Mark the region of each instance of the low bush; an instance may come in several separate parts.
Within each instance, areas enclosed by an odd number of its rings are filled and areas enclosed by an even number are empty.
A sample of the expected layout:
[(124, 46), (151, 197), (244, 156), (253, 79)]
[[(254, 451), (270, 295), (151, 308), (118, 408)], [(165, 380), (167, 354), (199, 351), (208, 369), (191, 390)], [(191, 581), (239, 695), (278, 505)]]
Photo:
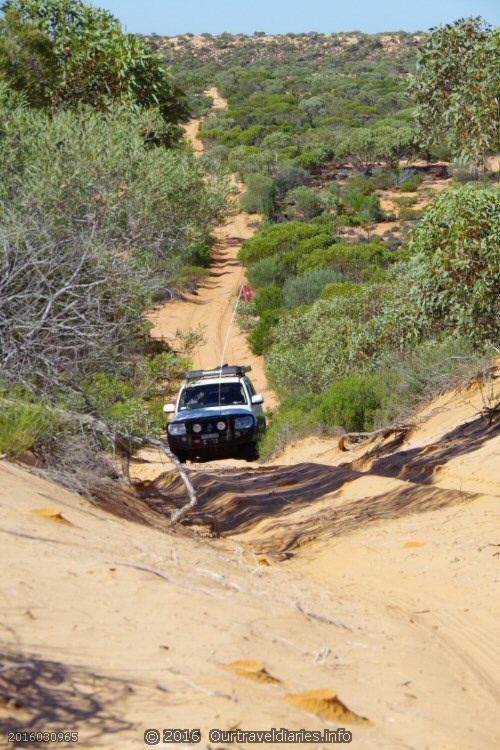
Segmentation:
[(302, 438), (315, 432), (319, 433), (323, 431), (314, 409), (315, 405), (315, 396), (306, 396), (299, 399), (295, 398), (284, 398), (279, 407), (273, 414), (270, 424), (262, 439), (260, 446), (260, 452), (262, 456), (268, 456), (283, 449), (291, 442)]
[(326, 266), (338, 272), (353, 281), (362, 281), (366, 278), (365, 271), (370, 267), (385, 268), (395, 260), (395, 255), (380, 241), (376, 240), (372, 242), (360, 243), (351, 243), (339, 242), (327, 248), (321, 248), (310, 253), (299, 260), (298, 267), (299, 271), (303, 271)]
[(325, 286), (320, 296), (321, 298), (326, 300), (345, 297), (352, 297), (364, 292), (364, 286), (359, 283), (355, 283), (347, 281), (341, 281), (343, 282), (332, 283)]
[(356, 296), (317, 301), (311, 307), (294, 309), (278, 322), (274, 341), (266, 359), (270, 381), (280, 395), (293, 392), (300, 394), (307, 392), (321, 393), (334, 380), (353, 372), (359, 372), (368, 366), (381, 345), (388, 346), (400, 334), (392, 323), (386, 328), (381, 326), (379, 319), (384, 308), (386, 287), (371, 286)]
[(255, 300), (255, 308), (258, 315), (261, 316), (269, 310), (279, 309), (283, 304), (283, 292), (281, 288), (274, 286), (268, 286), (260, 290), (257, 294)]
[(295, 221), (284, 224), (271, 225), (262, 229), (253, 237), (244, 242), (239, 254), (239, 259), (243, 264), (248, 265), (273, 255), (284, 254), (294, 249), (299, 242), (313, 237), (324, 232), (320, 226)]
[(285, 397), (274, 414), (261, 447), (262, 454), (266, 455), (282, 450), (289, 442), (314, 434), (339, 434), (343, 431), (368, 431), (409, 419), (416, 408), (427, 400), (475, 375), (495, 355), (492, 350), (477, 351), (468, 340), (458, 337), (446, 337), (438, 340), (423, 342), (409, 352), (392, 351), (386, 352), (376, 371), (362, 374), (353, 374), (336, 380), (321, 393)]
[(318, 194), (306, 186), (299, 186), (288, 192), (287, 199), (292, 199), (294, 206), (294, 212), (304, 217), (304, 219), (309, 220), (321, 214), (323, 210), (323, 204)]
[(415, 209), (407, 207), (401, 207), (399, 210), (399, 219), (402, 221), (414, 221), (421, 218), (424, 212), (424, 209)]
[(394, 197), (392, 200), (395, 205), (405, 208), (413, 206), (419, 200), (417, 196), (400, 196), (398, 197)]
[(387, 190), (391, 188), (396, 184), (396, 179), (393, 171), (380, 170), (382, 171), (374, 171), (374, 172), (371, 178), (371, 183), (378, 189)]
[(271, 216), (274, 210), (275, 186), (273, 179), (265, 175), (257, 173), (247, 174), (245, 179), (247, 190), (241, 199), (241, 208), (250, 213), (258, 213), (267, 216)]
[(197, 286), (205, 281), (209, 274), (209, 270), (206, 268), (198, 266), (183, 266), (176, 277), (176, 285), (181, 289), (186, 289), (192, 292)]
[(265, 257), (249, 266), (247, 274), (250, 284), (256, 289), (262, 289), (269, 286), (281, 287), (285, 281), (286, 275), (280, 256), (275, 255), (270, 257)]
[(283, 297), (284, 303), (287, 308), (294, 308), (303, 305), (308, 305), (315, 301), (321, 294), (325, 286), (342, 281), (342, 275), (336, 271), (323, 267), (308, 270), (299, 276), (288, 278), (283, 288)]
[(487, 348), (478, 351), (469, 340), (459, 336), (447, 336), (434, 340), (423, 341), (407, 353), (394, 351), (386, 353), (380, 363), (378, 371), (387, 385), (386, 395), (383, 404), (374, 421), (374, 427), (382, 427), (395, 421), (407, 418), (415, 408), (427, 400), (471, 377), (494, 356), (494, 351)]
[(355, 193), (359, 195), (366, 196), (372, 195), (375, 191), (375, 186), (373, 182), (369, 177), (361, 175), (348, 178), (342, 192), (348, 197), (351, 193)]
[(301, 166), (291, 161), (287, 161), (281, 163), (275, 177), (277, 189), (278, 197), (283, 199), (290, 190), (298, 186), (307, 184), (310, 180), (311, 176), (309, 172)]
[[(385, 213), (381, 206), (379, 197), (373, 192), (366, 192), (366, 190), (351, 189), (344, 195), (343, 200), (345, 204), (354, 214), (359, 215), (368, 221), (376, 222), (381, 221), (385, 218)], [(372, 187), (371, 183), (367, 183)]]
[(25, 452), (36, 448), (40, 442), (49, 442), (52, 436), (60, 427), (60, 422), (53, 411), (43, 404), (37, 403), (27, 395), (10, 391), (8, 398), (4, 393), (0, 393), (0, 454), (6, 455), (10, 458), (14, 458)]
[(387, 387), (382, 377), (376, 374), (367, 374), (361, 375), (352, 375), (341, 379), (332, 384), (322, 395), (316, 412), (320, 418), (321, 424), (328, 426), (338, 426), (348, 431), (370, 431), (373, 427), (377, 415), (386, 399)]
[(282, 314), (282, 310), (268, 310), (262, 314), (258, 324), (249, 334), (248, 339), (250, 347), (255, 354), (262, 355), (268, 351), (273, 341), (273, 336), (274, 328), (279, 321)]
[(412, 175), (412, 177), (401, 184), (399, 188), (401, 192), (412, 192), (416, 191), (423, 181), (423, 177), (418, 174)]

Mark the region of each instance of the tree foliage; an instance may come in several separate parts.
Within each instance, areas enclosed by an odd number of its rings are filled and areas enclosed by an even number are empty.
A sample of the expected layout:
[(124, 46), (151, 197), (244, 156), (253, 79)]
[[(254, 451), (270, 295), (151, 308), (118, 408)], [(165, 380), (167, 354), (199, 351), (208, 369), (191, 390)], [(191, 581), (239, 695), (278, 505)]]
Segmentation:
[(413, 89), (416, 100), (418, 133), (421, 144), (428, 149), (443, 138), (460, 160), (479, 165), (489, 151), (499, 147), (500, 69), (500, 58), (499, 51), (500, 37), (498, 29), (493, 29), (479, 17), (464, 19), (434, 30), (419, 55)]
[(46, 104), (72, 106), (84, 103), (103, 109), (107, 107), (110, 99), (127, 97), (144, 107), (157, 106), (165, 120), (175, 123), (186, 115), (184, 98), (179, 89), (175, 86), (162, 61), (138, 37), (124, 33), (118, 20), (109, 12), (77, 0), (6, 0), (2, 6), (4, 14), (0, 31), (0, 71), (13, 88), (25, 91), (32, 105), (38, 106)]
[(226, 188), (216, 175), (208, 182), (200, 163), (184, 152), (144, 143), (144, 133), (162, 126), (159, 112), (116, 103), (104, 114), (89, 107), (51, 113), (16, 105), (15, 96), (4, 87), (0, 101), (1, 140), (0, 145), (0, 350), (3, 378), (46, 390), (65, 384), (76, 384), (101, 372), (123, 376), (147, 341), (143, 310), (157, 296), (173, 290), (186, 265), (202, 265), (208, 257), (212, 227), (224, 217)]
[(444, 192), (414, 230), (409, 248), (413, 254), (408, 272), (409, 277), (413, 279), (408, 303), (415, 306), (416, 316), (420, 317), (423, 327), (430, 325), (438, 330), (449, 329), (474, 341), (495, 340), (500, 330), (500, 192), (497, 188), (490, 189), (470, 185)]

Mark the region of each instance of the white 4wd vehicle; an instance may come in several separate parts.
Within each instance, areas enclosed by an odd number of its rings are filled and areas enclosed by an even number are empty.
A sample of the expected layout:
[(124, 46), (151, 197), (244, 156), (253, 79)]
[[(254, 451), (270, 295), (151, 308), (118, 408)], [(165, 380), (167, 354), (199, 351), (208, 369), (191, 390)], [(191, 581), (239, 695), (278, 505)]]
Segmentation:
[(168, 444), (180, 461), (223, 457), (239, 455), (251, 460), (257, 457), (257, 443), (260, 433), (266, 429), (266, 423), (262, 405), (264, 400), (262, 395), (257, 394), (247, 374), (251, 367), (225, 365), (218, 369), (193, 371), (185, 373), (186, 381), (179, 393), (175, 404), (165, 404), (164, 413), (173, 415), (167, 426)]

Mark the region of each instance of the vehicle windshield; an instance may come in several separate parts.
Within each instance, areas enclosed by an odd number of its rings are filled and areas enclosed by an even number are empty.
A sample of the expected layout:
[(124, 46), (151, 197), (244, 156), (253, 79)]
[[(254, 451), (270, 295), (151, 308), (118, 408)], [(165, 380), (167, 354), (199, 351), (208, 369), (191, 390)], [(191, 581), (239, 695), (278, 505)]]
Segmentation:
[(181, 395), (180, 404), (180, 410), (191, 409), (197, 409), (222, 405), (246, 405), (247, 403), (244, 390), (241, 384), (237, 382), (217, 384), (218, 383), (185, 387)]

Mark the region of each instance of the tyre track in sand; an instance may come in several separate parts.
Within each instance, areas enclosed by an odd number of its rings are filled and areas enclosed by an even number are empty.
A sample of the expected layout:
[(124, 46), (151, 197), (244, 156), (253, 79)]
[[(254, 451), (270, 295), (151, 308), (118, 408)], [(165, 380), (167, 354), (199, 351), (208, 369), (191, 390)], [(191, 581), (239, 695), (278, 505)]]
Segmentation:
[[(167, 302), (155, 308), (149, 316), (153, 324), (152, 336), (164, 339), (173, 345), (178, 331), (185, 333), (202, 329), (205, 338), (192, 355), (193, 368), (212, 368), (221, 364), (225, 341), (238, 295), (245, 277), (245, 268), (238, 262), (238, 253), (243, 241), (254, 235), (261, 217), (248, 215), (238, 209), (239, 200), (245, 189), (233, 174), (232, 180), (237, 189), (235, 196), (235, 207), (226, 224), (216, 228), (214, 232), (217, 239), (212, 251), (212, 258), (207, 279), (191, 294), (184, 294), (180, 299)], [(264, 359), (253, 354), (249, 347), (246, 334), (233, 322), (224, 359), (229, 364), (249, 364), (252, 368), (251, 376), (257, 390), (264, 395), (266, 407), (273, 407), (276, 403), (276, 396), (269, 387), (265, 376)], [(185, 127), (185, 134), (196, 155), (203, 153), (204, 148), (199, 136), (201, 120), (193, 119)], [(223, 109), (228, 105), (218, 94), (216, 88), (208, 89), (206, 93), (214, 99), (214, 109)]]

